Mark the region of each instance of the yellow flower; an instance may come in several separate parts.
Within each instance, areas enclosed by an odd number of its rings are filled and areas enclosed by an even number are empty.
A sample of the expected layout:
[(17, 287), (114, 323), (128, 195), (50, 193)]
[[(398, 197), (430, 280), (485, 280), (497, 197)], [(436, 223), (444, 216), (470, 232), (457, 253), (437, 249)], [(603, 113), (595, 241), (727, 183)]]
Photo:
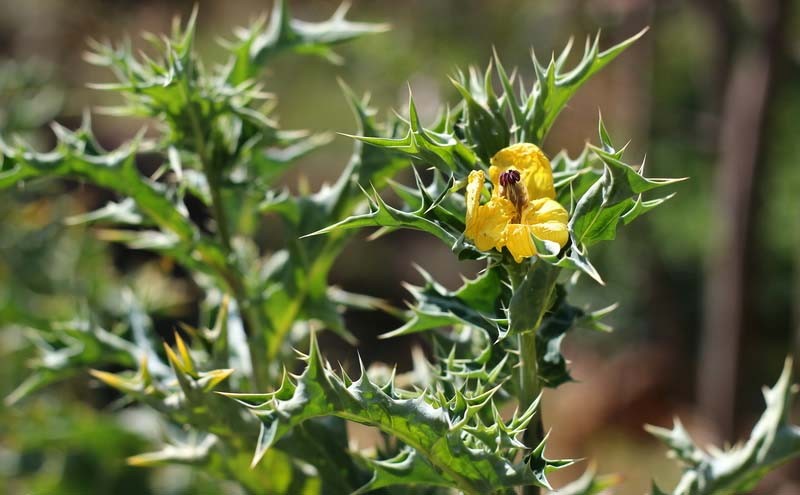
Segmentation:
[(486, 204), (480, 204), (485, 178), (483, 170), (472, 171), (469, 176), (466, 194), (466, 225), (465, 236), (471, 240), (478, 249), (485, 251), (493, 248), (499, 250), (506, 247), (517, 262), (537, 254), (531, 235), (543, 240), (553, 241), (563, 248), (569, 238), (567, 225), (569, 213), (556, 201), (551, 168), (548, 159), (536, 145), (528, 143), (519, 143), (501, 150), (492, 157), (488, 175), (493, 185), (492, 196)]

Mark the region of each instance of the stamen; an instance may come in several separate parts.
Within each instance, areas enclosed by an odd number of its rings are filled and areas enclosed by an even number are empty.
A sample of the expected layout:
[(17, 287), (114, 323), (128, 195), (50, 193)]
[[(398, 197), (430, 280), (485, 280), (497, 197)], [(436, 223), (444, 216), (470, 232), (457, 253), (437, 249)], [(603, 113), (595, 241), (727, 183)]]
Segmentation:
[(521, 176), (518, 170), (510, 169), (500, 174), (499, 180), (501, 195), (511, 201), (515, 208), (516, 212), (512, 220), (513, 223), (519, 223), (522, 211), (527, 201), (527, 195), (524, 187), (520, 184)]
[(518, 182), (519, 182), (521, 178), (520, 174), (517, 170), (511, 169), (502, 173), (499, 178), (500, 185), (504, 187), (512, 186)]

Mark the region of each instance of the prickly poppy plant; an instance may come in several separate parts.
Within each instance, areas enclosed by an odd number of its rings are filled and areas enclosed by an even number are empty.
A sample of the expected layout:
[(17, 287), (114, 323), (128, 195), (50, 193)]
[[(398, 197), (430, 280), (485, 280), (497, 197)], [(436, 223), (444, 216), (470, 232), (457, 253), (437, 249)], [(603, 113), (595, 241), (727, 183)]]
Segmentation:
[[(201, 61), (194, 50), (194, 17), (164, 38), (150, 37), (159, 56), (136, 55), (127, 45), (94, 44), (87, 61), (110, 69), (118, 81), (97, 87), (123, 96), (123, 105), (106, 110), (115, 115), (146, 117), (158, 123), (156, 135), (142, 133), (117, 150), (103, 150), (94, 138), (89, 117), (76, 132), (54, 125), (58, 142), (54, 150), (42, 153), (19, 141), (0, 141), (0, 188), (42, 177), (73, 177), (113, 191), (119, 199), (70, 222), (102, 225), (103, 239), (159, 254), (181, 265), (204, 294), (196, 327), (183, 324), (171, 340), (161, 342), (145, 305), (132, 291), (123, 292), (116, 313), (93, 307), (82, 320), (52, 321), (31, 330), (40, 351), (29, 378), (7, 399), (9, 405), (66, 376), (85, 371), (134, 402), (149, 406), (176, 428), (163, 449), (129, 458), (133, 465), (192, 464), (213, 478), (227, 480), (245, 494), (456, 493), (473, 494), (554, 493), (547, 475), (576, 461), (550, 458), (540, 405), (544, 388), (557, 388), (573, 379), (559, 345), (573, 328), (608, 330), (602, 319), (612, 308), (578, 308), (569, 302), (570, 291), (581, 276), (603, 283), (588, 254), (593, 244), (614, 240), (617, 230), (671, 198), (666, 190), (679, 179), (645, 177), (643, 165), (628, 163), (601, 120), (597, 140), (576, 157), (548, 151), (543, 141), (557, 116), (579, 87), (643, 34), (601, 51), (599, 39), (589, 40), (577, 65), (567, 66), (570, 46), (544, 66), (533, 56), (534, 81), (526, 81), (506, 70), (497, 54), (485, 73), (473, 67), (452, 79), (460, 97), (430, 128), (422, 125), (412, 96), (405, 116), (378, 123), (365, 100), (343, 85), (359, 127), (352, 156), (338, 181), (312, 194), (294, 196), (276, 184), (294, 160), (326, 144), (330, 137), (280, 129), (272, 115), (272, 97), (262, 90), (262, 73), (276, 55), (317, 55), (336, 61), (333, 45), (387, 30), (384, 25), (349, 21), (342, 7), (327, 22), (311, 23), (292, 19), (284, 2), (277, 2), (268, 22), (258, 21), (223, 44), (228, 56), (218, 64)], [(446, 244), (459, 259), (480, 260), (485, 266), (478, 276), (450, 292), (424, 272), (425, 285), (410, 288), (414, 303), (402, 312), (366, 295), (348, 293), (328, 285), (328, 271), (354, 234), (364, 228), (378, 228), (377, 236), (401, 229), (421, 230)], [(678, 422), (673, 429), (651, 428), (684, 466), (684, 475), (671, 493), (678, 495), (748, 493), (771, 468), (800, 453), (800, 428), (789, 423), (788, 413), (793, 394), (789, 362), (776, 386), (765, 392), (767, 407), (748, 440), (733, 449), (708, 453), (696, 446)], [(346, 307), (384, 309), (402, 317), (402, 326), (384, 331), (385, 339), (421, 332), (433, 350), (419, 370), (406, 376), (379, 376), (362, 368), (355, 374), (329, 363), (315, 335), (329, 330), (354, 343), (341, 315)], [(279, 215), (287, 235), (284, 247), (268, 252), (256, 242), (254, 217)], [(375, 452), (352, 448), (345, 426), (348, 420), (380, 429), (385, 440)], [(556, 493), (588, 495), (612, 490), (616, 477), (587, 474)], [(157, 172), (145, 176), (136, 165), (142, 154), (159, 157)], [(186, 203), (191, 197), (209, 211), (206, 220), (190, 217)], [(394, 182), (392, 177), (408, 167), (414, 170), (415, 187)], [(382, 199), (386, 188), (401, 200), (400, 206)], [(427, 182), (417, 171), (433, 170)]]

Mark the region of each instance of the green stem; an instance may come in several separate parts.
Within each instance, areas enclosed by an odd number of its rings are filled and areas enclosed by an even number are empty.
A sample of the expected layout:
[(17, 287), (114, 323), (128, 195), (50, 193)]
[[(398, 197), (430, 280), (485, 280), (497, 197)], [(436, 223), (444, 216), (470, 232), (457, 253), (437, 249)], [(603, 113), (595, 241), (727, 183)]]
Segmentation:
[[(231, 237), (222, 194), (222, 164), (216, 163), (206, 145), (207, 133), (204, 132), (194, 104), (189, 98), (189, 89), (182, 85), (187, 104), (186, 106), (191, 126), (196, 152), (200, 160), (203, 171), (207, 179), (211, 197), (212, 214), (217, 227), (216, 231), (225, 255), (225, 266), (218, 268), (235, 300), (248, 332), (253, 373), (253, 386), (255, 390), (264, 390), (268, 376), (268, 370), (265, 362), (261, 358), (267, 347), (264, 333), (265, 329), (257, 311), (253, 307), (241, 274), (233, 260), (234, 255), (231, 243)], [(259, 354), (253, 355), (255, 349)]]
[[(542, 387), (538, 374), (538, 365), (536, 343), (536, 334), (532, 332), (519, 334), (518, 339), (520, 357), (519, 364), (520, 378), (520, 393), (519, 398), (520, 410), (525, 410), (538, 399), (542, 391)], [(532, 448), (537, 446), (543, 440), (544, 432), (541, 407), (528, 427), (523, 438), (525, 444)]]
[(230, 231), (224, 207), (221, 191), (221, 179), (219, 171), (214, 169), (218, 167), (208, 166), (204, 164), (203, 168), (208, 180), (209, 189), (210, 189), (213, 214), (220, 240), (227, 253), (231, 253), (232, 251)]
[[(549, 306), (549, 301), (557, 281), (559, 269), (539, 262), (533, 267), (517, 264), (506, 266), (514, 295), (523, 290), (522, 286), (528, 276), (535, 277), (536, 282), (542, 285), (539, 290), (530, 292), (543, 299), (539, 301), (530, 301), (531, 308), (539, 308), (533, 324), (518, 333), (519, 369), (518, 401), (520, 410), (524, 411), (540, 397), (542, 390), (542, 385), (539, 378), (536, 342), (536, 333)], [(524, 443), (530, 448), (536, 448), (544, 439), (544, 429), (541, 403), (535, 417), (529, 424), (523, 436)], [(536, 486), (528, 486), (523, 488), (522, 495), (540, 495), (540, 489)], [(535, 274), (534, 270), (545, 270)]]

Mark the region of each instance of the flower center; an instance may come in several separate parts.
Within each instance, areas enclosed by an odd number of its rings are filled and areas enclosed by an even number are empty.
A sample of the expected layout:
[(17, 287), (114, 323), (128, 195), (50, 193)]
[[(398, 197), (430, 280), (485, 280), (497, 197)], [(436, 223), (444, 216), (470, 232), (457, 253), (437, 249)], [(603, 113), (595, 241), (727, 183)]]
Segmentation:
[(520, 172), (514, 169), (510, 169), (500, 174), (499, 178), (500, 188), (500, 194), (511, 202), (515, 207), (516, 213), (511, 223), (520, 223), (521, 213), (527, 201), (526, 191), (520, 183), (521, 177)]
[(520, 173), (517, 170), (511, 169), (502, 173), (499, 178), (500, 184), (505, 188), (510, 185), (514, 186), (513, 185), (520, 181), (521, 177)]

